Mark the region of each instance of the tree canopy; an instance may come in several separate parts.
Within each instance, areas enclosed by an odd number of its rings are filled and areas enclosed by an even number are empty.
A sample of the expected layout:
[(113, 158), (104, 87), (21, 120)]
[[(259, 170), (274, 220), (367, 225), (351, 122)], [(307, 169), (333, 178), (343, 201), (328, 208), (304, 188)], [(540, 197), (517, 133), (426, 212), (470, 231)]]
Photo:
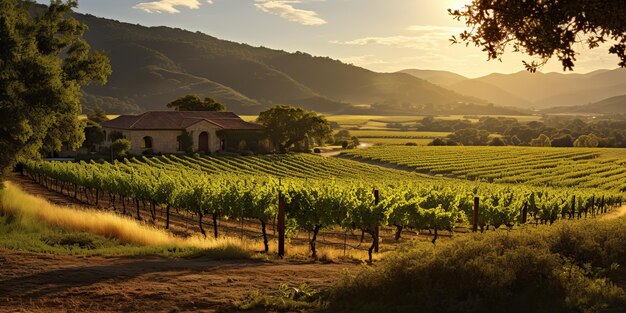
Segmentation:
[(167, 104), (167, 108), (173, 108), (177, 111), (225, 111), (226, 109), (224, 105), (209, 97), (207, 97), (203, 100), (197, 95), (191, 94), (173, 101)]
[(583, 45), (592, 49), (607, 41), (614, 43), (608, 51), (619, 58), (619, 66), (626, 67), (626, 2), (622, 0), (571, 0), (565, 1), (549, 0), (474, 0), (460, 10), (448, 10), (451, 16), (460, 21), (464, 21), (469, 29), (464, 31), (459, 37), (451, 38), (454, 43), (474, 44), (487, 52), (489, 59), (500, 59), (507, 47), (512, 46), (513, 51), (526, 53), (539, 59), (523, 63), (529, 71), (534, 72), (555, 55), (562, 64), (564, 70), (573, 70), (576, 54), (575, 48)]
[(332, 130), (329, 123), (324, 116), (320, 116), (316, 112), (305, 110), (301, 108), (287, 105), (277, 105), (259, 114), (258, 121), (267, 127), (270, 139), (279, 149), (283, 153), (292, 146), (297, 143), (310, 139), (316, 140), (319, 145), (325, 141), (331, 138)]
[(82, 37), (87, 27), (70, 16), (72, 9), (78, 6), (75, 0), (62, 1), (55, 0), (45, 9), (30, 10), (34, 4), (28, 1), (0, 0), (0, 100), (0, 181), (19, 157), (36, 157), (42, 148), (60, 150), (62, 143), (66, 142), (75, 148), (79, 148), (84, 139), (83, 124), (78, 117), (81, 112), (80, 94), (81, 87), (93, 82), (105, 83), (111, 72), (108, 58), (101, 52), (92, 52), (89, 45)]

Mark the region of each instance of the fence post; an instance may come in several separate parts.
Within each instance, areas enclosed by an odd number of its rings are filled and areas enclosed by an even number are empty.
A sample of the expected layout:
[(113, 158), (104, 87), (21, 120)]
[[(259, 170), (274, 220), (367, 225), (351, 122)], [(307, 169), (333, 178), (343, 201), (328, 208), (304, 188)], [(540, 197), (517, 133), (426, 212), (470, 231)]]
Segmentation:
[(527, 209), (528, 203), (526, 202), (524, 202), (524, 204), (522, 212), (522, 224), (525, 224), (527, 221)]
[(474, 200), (473, 220), (473, 232), (477, 232), (478, 228), (479, 210), (479, 197), (475, 197)]
[(278, 254), (281, 259), (285, 256), (285, 200), (282, 194), (283, 193), (279, 193), (278, 220)]
[[(379, 226), (377, 225), (374, 231), (375, 231), (375, 247), (374, 252), (378, 253), (379, 251), (379, 240), (380, 242), (379, 235)], [(379, 191), (376, 189), (375, 188), (374, 193), (375, 205), (378, 205), (379, 203)]]

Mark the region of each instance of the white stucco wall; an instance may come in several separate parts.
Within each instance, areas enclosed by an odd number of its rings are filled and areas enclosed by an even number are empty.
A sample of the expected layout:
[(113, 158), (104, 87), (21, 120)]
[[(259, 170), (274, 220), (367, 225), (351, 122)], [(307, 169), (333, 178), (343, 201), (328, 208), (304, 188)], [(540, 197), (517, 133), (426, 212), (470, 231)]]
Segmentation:
[[(143, 138), (148, 136), (152, 138), (152, 151), (155, 153), (184, 153), (180, 151), (177, 138), (184, 133), (178, 130), (121, 130), (106, 128), (102, 128), (106, 132), (107, 140), (101, 145), (107, 147), (112, 143), (107, 139), (112, 132), (121, 132), (126, 139), (130, 140), (132, 145), (130, 153), (136, 155), (141, 155), (146, 149), (142, 149)], [(221, 140), (217, 135), (217, 131), (221, 129), (214, 124), (206, 121), (202, 121), (187, 128), (186, 131), (190, 133), (193, 140), (193, 150), (198, 151), (200, 146), (199, 137), (202, 132), (207, 132), (209, 140), (209, 151), (212, 153), (221, 150)]]
[[(177, 137), (181, 135), (183, 131), (169, 130), (144, 130), (122, 131), (111, 129), (103, 128), (107, 133), (107, 138), (111, 132), (116, 131), (121, 132), (127, 140), (128, 139), (131, 143), (131, 149), (130, 153), (136, 155), (140, 155), (147, 149), (143, 149), (142, 146), (144, 137), (152, 137), (152, 146), (151, 150), (155, 153), (179, 153), (178, 148), (178, 142)], [(111, 142), (107, 141), (104, 145), (109, 146)]]
[(216, 125), (206, 121), (202, 121), (187, 128), (186, 131), (190, 133), (193, 139), (193, 146), (194, 151), (198, 151), (200, 145), (199, 141), (199, 137), (202, 132), (207, 132), (209, 137), (209, 149), (211, 153), (221, 150), (221, 139), (217, 135), (217, 131), (221, 129)]

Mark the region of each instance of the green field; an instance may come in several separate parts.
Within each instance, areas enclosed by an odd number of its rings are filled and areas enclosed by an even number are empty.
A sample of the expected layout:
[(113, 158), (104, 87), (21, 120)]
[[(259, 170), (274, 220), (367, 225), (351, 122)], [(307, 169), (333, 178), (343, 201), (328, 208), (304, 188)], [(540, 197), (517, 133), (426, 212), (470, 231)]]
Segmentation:
[(345, 156), (404, 166), (421, 173), (498, 183), (525, 184), (540, 186), (548, 186), (590, 188), (600, 188), (608, 190), (626, 191), (626, 149), (555, 148), (512, 147), (374, 147), (367, 149), (362, 149), (346, 152)]
[(410, 144), (415, 144), (421, 146), (425, 146), (432, 142), (434, 139), (412, 138), (364, 138), (360, 139), (361, 144), (382, 145), (398, 145), (400, 146)]
[(432, 139), (440, 137), (446, 137), (451, 133), (445, 132), (432, 132), (410, 131), (379, 130), (351, 130), (350, 134), (359, 138), (400, 138), (423, 139)]

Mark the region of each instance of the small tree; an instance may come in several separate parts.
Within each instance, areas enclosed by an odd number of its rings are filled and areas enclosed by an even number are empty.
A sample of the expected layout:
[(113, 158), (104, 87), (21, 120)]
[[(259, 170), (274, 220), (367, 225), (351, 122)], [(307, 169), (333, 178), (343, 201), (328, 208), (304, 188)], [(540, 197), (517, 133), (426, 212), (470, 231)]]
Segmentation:
[(126, 139), (117, 139), (112, 143), (110, 147), (111, 151), (111, 154), (113, 158), (120, 158), (124, 157), (128, 154), (132, 147), (130, 141)]
[(330, 139), (332, 134), (332, 129), (329, 123), (324, 116), (321, 116), (314, 112), (305, 110), (301, 108), (285, 105), (278, 105), (261, 113), (258, 118), (258, 122), (267, 127), (270, 140), (279, 148), (280, 152), (284, 153), (295, 144), (306, 140), (309, 138), (313, 139), (320, 143)]
[(492, 139), (489, 144), (491, 146), (504, 146), (506, 145), (504, 141), (499, 137), (496, 137)]
[(171, 102), (167, 104), (167, 108), (173, 108), (177, 111), (225, 111), (225, 107), (224, 105), (209, 97), (207, 97), (203, 100), (201, 100), (200, 96), (191, 94), (178, 99)]
[(574, 147), (598, 147), (599, 143), (599, 138), (592, 134), (588, 135), (582, 135), (577, 138), (574, 142)]
[(573, 139), (571, 135), (562, 135), (564, 136), (557, 137), (553, 139), (551, 143), (552, 145), (552, 147), (573, 147)]
[(534, 147), (549, 147), (553, 144), (552, 143), (550, 139), (547, 135), (543, 134), (540, 135), (540, 136), (532, 140), (531, 139), (530, 145)]
[(181, 135), (177, 137), (179, 145), (179, 151), (183, 151), (187, 154), (189, 154), (193, 153), (193, 139), (191, 133), (184, 131)]
[(100, 144), (104, 142), (106, 138), (105, 134), (100, 125), (95, 122), (91, 120), (87, 120), (86, 126), (84, 130), (85, 134), (85, 140), (82, 146), (86, 148), (90, 151), (94, 151), (95, 147)]

